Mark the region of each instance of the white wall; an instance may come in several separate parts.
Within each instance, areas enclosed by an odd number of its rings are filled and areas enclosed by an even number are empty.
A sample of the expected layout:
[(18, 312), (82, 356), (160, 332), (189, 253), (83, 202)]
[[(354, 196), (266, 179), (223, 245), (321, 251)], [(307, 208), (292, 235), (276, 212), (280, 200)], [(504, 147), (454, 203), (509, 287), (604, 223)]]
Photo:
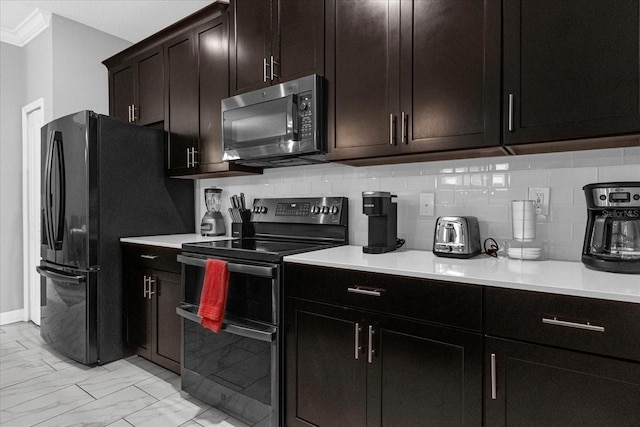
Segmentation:
[(22, 187), (21, 176), (22, 139), (21, 128), (21, 109), (24, 104), (24, 88), (21, 83), (23, 79), (22, 69), (23, 49), (4, 43), (0, 43), (0, 124), (0, 309), (0, 313), (12, 311), (22, 308), (23, 301), (22, 286), (22, 200), (21, 191)]
[(23, 106), (39, 98), (44, 98), (44, 122), (81, 110), (90, 109), (100, 113), (108, 114), (108, 88), (107, 71), (101, 61), (130, 46), (129, 42), (59, 16), (52, 15), (51, 26), (22, 48), (0, 42), (1, 54), (2, 96), (0, 157), (0, 315), (23, 309), (22, 248), (22, 171), (21, 110)]
[[(550, 214), (544, 221), (538, 222), (537, 238), (547, 242), (548, 258), (560, 260), (580, 261), (586, 221), (586, 204), (582, 188), (587, 183), (614, 181), (640, 181), (640, 147), (547, 154), (473, 159), (357, 168), (338, 164), (330, 164), (265, 170), (262, 176), (198, 180), (196, 188), (196, 211), (201, 215), (205, 213), (203, 189), (210, 186), (216, 186), (223, 189), (223, 212), (229, 229), (227, 209), (230, 205), (227, 197), (244, 192), (248, 202), (257, 197), (349, 196), (349, 208), (350, 244), (367, 245), (367, 218), (362, 212), (362, 191), (388, 191), (398, 195), (398, 237), (406, 239), (407, 248), (431, 250), (436, 217), (451, 215), (470, 215), (478, 217), (482, 239), (492, 237), (501, 242), (512, 238), (510, 222), (510, 200), (528, 198), (528, 187), (550, 187)], [(419, 192), (435, 192), (435, 217), (419, 217)]]

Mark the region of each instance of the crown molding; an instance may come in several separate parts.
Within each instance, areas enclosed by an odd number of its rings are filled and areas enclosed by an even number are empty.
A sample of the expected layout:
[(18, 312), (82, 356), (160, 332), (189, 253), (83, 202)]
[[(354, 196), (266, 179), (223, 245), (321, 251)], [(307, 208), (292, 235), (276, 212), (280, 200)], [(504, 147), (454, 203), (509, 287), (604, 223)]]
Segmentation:
[(14, 45), (19, 47), (23, 47), (43, 31), (50, 26), (51, 18), (51, 13), (40, 9), (37, 9), (13, 30), (11, 30), (4, 28), (0, 28), (0, 41)]

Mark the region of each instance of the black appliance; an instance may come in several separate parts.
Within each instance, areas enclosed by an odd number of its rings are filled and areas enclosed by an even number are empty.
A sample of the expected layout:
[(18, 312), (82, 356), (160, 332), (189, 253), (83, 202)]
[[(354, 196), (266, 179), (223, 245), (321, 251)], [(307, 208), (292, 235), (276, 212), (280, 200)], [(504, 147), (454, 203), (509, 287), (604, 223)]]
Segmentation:
[(251, 92), (238, 95), (222, 100), (222, 128), (223, 160), (256, 167), (271, 167), (294, 166), (324, 162), (326, 150), (326, 130), (324, 105), (324, 79), (316, 74), (304, 77)]
[(363, 253), (379, 254), (393, 251), (398, 248), (397, 229), (397, 204), (391, 200), (397, 196), (387, 192), (372, 191), (362, 192), (363, 202), (363, 214), (368, 215), (368, 245), (363, 247)]
[(582, 261), (587, 268), (617, 273), (631, 273), (640, 274), (640, 182), (613, 182), (605, 183), (588, 184), (583, 187), (586, 199), (588, 216), (582, 254)]
[(123, 324), (120, 237), (127, 236), (193, 232), (195, 227), (193, 182), (165, 178), (163, 131), (123, 123), (90, 111), (82, 111), (58, 119), (42, 127), (42, 214), (41, 263), (37, 269), (41, 277), (41, 337), (58, 351), (74, 360), (86, 364), (103, 364), (123, 357)]
[[(256, 235), (240, 239), (184, 244), (178, 259), (183, 265), (182, 274), (183, 302), (176, 312), (183, 318), (181, 377), (181, 389), (209, 404), (218, 408), (251, 425), (278, 426), (283, 424), (283, 367), (284, 359), (282, 333), (283, 303), (282, 276), (283, 256), (341, 245), (348, 244), (348, 200), (342, 196), (321, 198), (255, 199), (250, 220)], [(225, 260), (230, 274), (227, 300), (222, 331), (218, 335), (200, 326), (201, 319), (197, 314), (206, 260), (212, 258)]]

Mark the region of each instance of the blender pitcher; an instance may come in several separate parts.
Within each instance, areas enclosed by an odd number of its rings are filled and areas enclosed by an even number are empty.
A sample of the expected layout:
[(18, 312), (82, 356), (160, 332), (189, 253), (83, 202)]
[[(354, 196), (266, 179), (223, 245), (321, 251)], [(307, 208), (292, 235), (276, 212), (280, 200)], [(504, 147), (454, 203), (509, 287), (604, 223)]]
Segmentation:
[(207, 210), (201, 221), (201, 235), (206, 236), (211, 236), (224, 235), (226, 232), (224, 219), (220, 211), (221, 205), (221, 196), (222, 190), (214, 187), (204, 189), (205, 203)]

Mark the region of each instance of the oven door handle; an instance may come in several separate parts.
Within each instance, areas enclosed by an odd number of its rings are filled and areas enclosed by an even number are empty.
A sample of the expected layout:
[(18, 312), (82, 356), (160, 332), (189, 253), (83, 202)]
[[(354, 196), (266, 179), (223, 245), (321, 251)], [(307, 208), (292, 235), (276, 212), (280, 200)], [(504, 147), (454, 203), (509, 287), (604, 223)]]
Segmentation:
[[(264, 266), (259, 266), (248, 264), (242, 264), (227, 262), (227, 270), (230, 272), (262, 277), (271, 278), (275, 278), (276, 267)], [(198, 267), (205, 268), (206, 266), (206, 259), (195, 258), (183, 255), (177, 255), (177, 261), (181, 263)]]
[[(273, 342), (276, 337), (276, 327), (268, 327), (264, 330), (258, 330), (246, 325), (228, 319), (223, 321), (222, 331), (223, 330), (228, 333), (252, 339), (254, 339), (266, 342)], [(183, 305), (176, 308), (176, 313), (180, 316), (186, 319), (200, 324), (202, 319), (201, 317), (185, 309), (193, 307), (192, 305)]]

